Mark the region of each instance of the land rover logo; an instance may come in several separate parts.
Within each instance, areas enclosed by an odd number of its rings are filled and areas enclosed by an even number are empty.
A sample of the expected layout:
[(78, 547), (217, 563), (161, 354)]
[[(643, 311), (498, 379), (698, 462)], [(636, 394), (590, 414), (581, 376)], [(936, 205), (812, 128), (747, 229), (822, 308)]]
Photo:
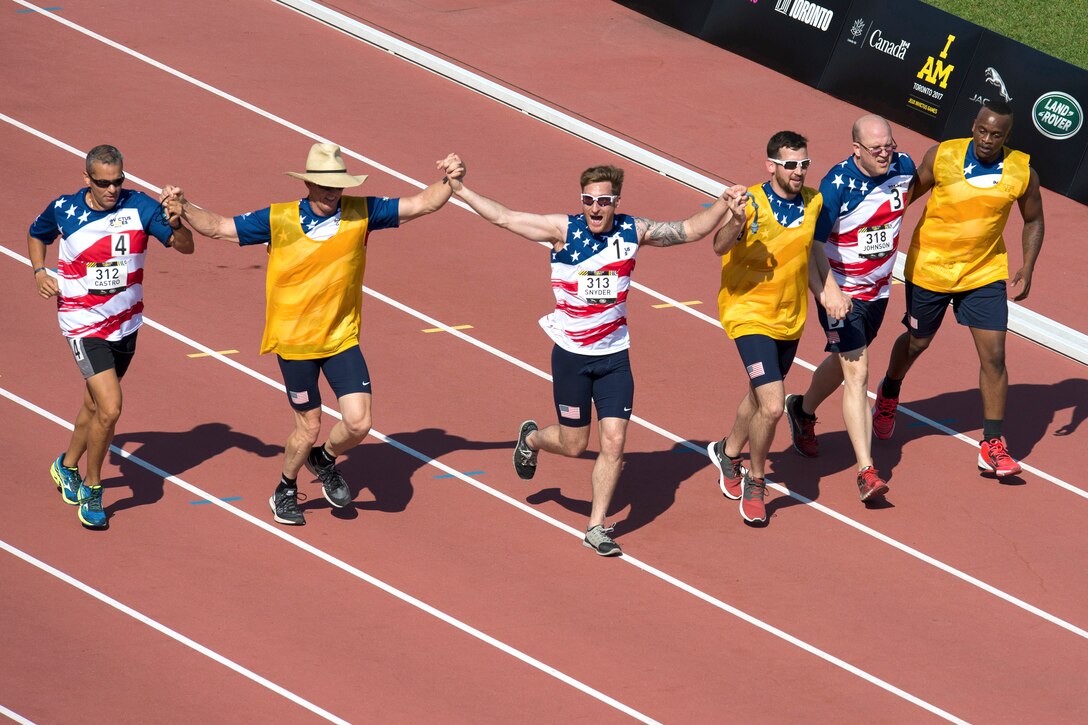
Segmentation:
[(1069, 94), (1058, 91), (1052, 91), (1044, 94), (1038, 98), (1033, 107), (1032, 114), (1034, 125), (1043, 135), (1056, 140), (1064, 140), (1072, 137), (1079, 131), (1083, 123), (1083, 110), (1077, 100)]

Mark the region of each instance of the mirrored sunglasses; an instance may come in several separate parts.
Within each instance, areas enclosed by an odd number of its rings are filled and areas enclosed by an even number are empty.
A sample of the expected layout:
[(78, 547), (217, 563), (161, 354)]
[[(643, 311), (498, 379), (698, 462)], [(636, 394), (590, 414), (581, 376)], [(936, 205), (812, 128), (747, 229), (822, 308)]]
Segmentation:
[(789, 160), (785, 161), (768, 157), (768, 161), (781, 166), (787, 170), (793, 170), (797, 169), (799, 164), (801, 169), (808, 169), (811, 163), (811, 159), (793, 160)]
[(612, 206), (619, 197), (619, 195), (605, 195), (595, 196), (587, 194), (581, 194), (581, 202), (584, 206), (591, 207), (595, 203), (601, 207), (607, 207)]

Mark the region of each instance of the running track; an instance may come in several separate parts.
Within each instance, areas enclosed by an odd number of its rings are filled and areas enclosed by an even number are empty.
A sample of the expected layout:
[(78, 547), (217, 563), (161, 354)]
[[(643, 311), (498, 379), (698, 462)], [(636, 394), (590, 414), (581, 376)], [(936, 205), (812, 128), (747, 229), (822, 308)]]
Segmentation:
[[(547, 212), (571, 209), (579, 170), (616, 157), (268, 1), (153, 7), (133, 2), (63, 6), (60, 18), (207, 84), (194, 84), (16, 2), (4, 3), (1, 134), (12, 193), (0, 218), (0, 266), (13, 283), (0, 370), (5, 437), (0, 456), (15, 493), (1, 527), (0, 711), (33, 721), (578, 721), (886, 721), (1067, 722), (1085, 717), (1087, 494), (1075, 462), (1088, 400), (1083, 367), (1018, 338), (1010, 338), (1010, 444), (1031, 468), (1012, 486), (977, 476), (970, 442), (978, 433), (977, 363), (966, 333), (950, 325), (904, 388), (904, 405), (921, 418), (902, 417), (895, 439), (874, 448), (879, 468), (892, 474), (888, 508), (867, 509), (858, 504), (837, 398), (821, 410), (822, 457), (807, 462), (790, 453), (784, 425), (773, 449), (771, 477), (795, 493), (774, 495), (769, 527), (751, 530), (721, 496), (700, 448), (728, 427), (743, 385), (733, 347), (713, 323), (718, 267), (708, 243), (643, 252), (630, 305), (638, 397), (614, 519), (626, 557), (603, 561), (581, 547), (590, 462), (545, 458), (533, 483), (517, 481), (508, 462), (513, 432), (523, 417), (551, 418), (548, 347), (535, 321), (550, 305), (544, 251), (455, 207), (371, 238), (362, 341), (376, 384), (375, 435), (341, 465), (358, 490), (356, 507), (333, 513), (311, 483), (305, 528), (272, 525), (267, 506), (289, 417), (274, 362), (255, 354), (262, 319), (263, 253), (202, 239), (191, 258), (157, 249), (149, 254), (145, 325), (107, 478), (108, 533), (83, 531), (48, 480), (47, 463), (64, 445), (80, 390), (51, 305), (34, 296), (23, 242), (29, 222), (55, 194), (79, 188), (82, 152), (105, 140), (124, 150), (127, 174), (151, 186), (179, 183), (196, 202), (232, 214), (298, 194), (294, 171), (316, 137), (341, 143), (370, 193), (402, 195), (434, 179), (433, 161), (454, 149), (468, 162), (471, 186), (518, 207)], [(341, 5), (372, 24), (724, 181), (762, 179), (759, 149), (773, 130), (793, 127), (809, 136), (817, 170), (840, 160), (855, 109), (604, 2), (455, 3)], [(1076, 328), (1084, 302), (1083, 206), (1047, 193), (1047, 241), (1029, 307)], [(626, 210), (660, 219), (684, 217), (709, 198), (627, 162)], [(898, 288), (872, 359), (879, 376), (903, 306)], [(899, 129), (899, 145), (919, 157), (930, 141)], [(809, 331), (799, 357), (814, 364), (823, 345)], [(811, 373), (799, 362), (787, 387), (802, 389)], [(666, 308), (650, 291), (694, 306)]]

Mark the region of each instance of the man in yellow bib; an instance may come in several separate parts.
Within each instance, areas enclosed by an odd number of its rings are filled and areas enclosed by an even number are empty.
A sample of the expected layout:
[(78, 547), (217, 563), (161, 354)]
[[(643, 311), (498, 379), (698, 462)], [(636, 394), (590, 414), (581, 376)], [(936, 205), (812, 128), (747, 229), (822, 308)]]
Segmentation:
[[(372, 381), (359, 345), (360, 306), (369, 232), (394, 227), (440, 209), (452, 196), (448, 179), (462, 179), (466, 168), (454, 153), (435, 164), (445, 176), (414, 196), (399, 198), (343, 196), (343, 190), (360, 185), (367, 177), (348, 174), (338, 146), (318, 142), (310, 150), (304, 172), (286, 172), (305, 182), (308, 193), (302, 200), (275, 204), (231, 219), (190, 204), (179, 187), (164, 187), (162, 198), (180, 200), (184, 217), (196, 231), (208, 237), (236, 242), (241, 245), (268, 244), (269, 257), (266, 284), (266, 321), (260, 353), (276, 352), (296, 424), (286, 443), (281, 479), (269, 502), (276, 522), (291, 525), (306, 524), (297, 502), (297, 475), (303, 465), (321, 481), (324, 498), (338, 509), (349, 504), (354, 496), (335, 465), (335, 458), (360, 443), (371, 428)], [(337, 397), (342, 419), (334, 425), (325, 444), (316, 446), (321, 429), (319, 374), (323, 373)]]
[(874, 410), (873, 431), (876, 438), (887, 439), (893, 434), (901, 383), (914, 362), (930, 346), (950, 302), (957, 321), (970, 329), (980, 361), (980, 389), (983, 405), (983, 433), (977, 463), (979, 469), (1003, 477), (1020, 473), (1021, 467), (1007, 451), (1002, 432), (1008, 385), (1005, 352), (1008, 311), (1007, 291), (1008, 261), (1002, 233), (1014, 201), (1019, 207), (1024, 223), (1022, 235), (1023, 263), (1012, 279), (1012, 286), (1021, 286), (1015, 300), (1028, 298), (1033, 272), (1043, 241), (1044, 220), (1038, 175), (1029, 165), (1029, 155), (1003, 147), (1013, 125), (1013, 111), (1006, 102), (986, 101), (972, 124), (972, 137), (945, 141), (929, 149), (919, 166), (912, 200), (933, 189), (911, 241), (905, 268), (907, 311), (903, 321), (908, 330), (896, 340)]
[[(768, 141), (766, 168), (771, 180), (749, 187), (747, 196), (732, 202), (725, 223), (714, 236), (714, 252), (722, 257), (721, 285), (718, 301), (722, 327), (737, 346), (750, 385), (738, 408), (733, 426), (727, 438), (707, 444), (707, 454), (719, 473), (719, 488), (728, 499), (739, 500), (743, 520), (760, 525), (766, 521), (765, 496), (765, 464), (776, 426), (784, 411), (784, 379), (793, 362), (807, 317), (807, 288), (812, 291), (831, 319), (845, 319), (851, 304), (836, 283), (821, 244), (813, 246), (814, 233), (823, 202), (821, 192), (803, 185), (810, 163), (806, 138), (792, 131), (780, 131)], [(740, 462), (744, 445), (749, 446), (750, 468), (746, 471)]]

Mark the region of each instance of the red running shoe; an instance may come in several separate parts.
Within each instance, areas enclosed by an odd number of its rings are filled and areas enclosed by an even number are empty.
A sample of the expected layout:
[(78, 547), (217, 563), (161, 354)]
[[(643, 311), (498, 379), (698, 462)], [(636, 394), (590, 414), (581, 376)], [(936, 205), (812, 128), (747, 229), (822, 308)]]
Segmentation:
[(999, 477), (1019, 474), (1022, 470), (1020, 464), (1012, 458), (1001, 438), (994, 438), (981, 441), (977, 465), (980, 470), (993, 472)]
[(766, 521), (766, 510), (764, 501), (766, 484), (764, 478), (756, 478), (745, 472), (743, 479), (743, 495), (740, 505), (740, 512), (746, 521), (754, 523), (762, 523)]
[(883, 381), (878, 388), (876, 404), (873, 410), (873, 422), (872, 427), (875, 437), (882, 440), (890, 439), (894, 431), (895, 425), (895, 417), (898, 405), (898, 398), (885, 398), (882, 392), (883, 386)]
[(732, 500), (739, 500), (742, 495), (742, 478), (744, 470), (739, 459), (732, 459), (724, 454), (725, 440), (708, 443), (707, 452), (710, 459), (719, 472), (719, 486), (724, 496)]
[(880, 478), (875, 468), (869, 466), (859, 471), (857, 478), (857, 483), (861, 501), (866, 501), (883, 496), (888, 492), (889, 488), (885, 481)]
[(805, 416), (802, 411), (802, 396), (796, 395), (788, 395), (785, 399), (785, 411), (791, 432), (793, 448), (800, 454), (806, 457), (818, 457), (818, 444), (815, 434), (815, 428), (816, 418)]

